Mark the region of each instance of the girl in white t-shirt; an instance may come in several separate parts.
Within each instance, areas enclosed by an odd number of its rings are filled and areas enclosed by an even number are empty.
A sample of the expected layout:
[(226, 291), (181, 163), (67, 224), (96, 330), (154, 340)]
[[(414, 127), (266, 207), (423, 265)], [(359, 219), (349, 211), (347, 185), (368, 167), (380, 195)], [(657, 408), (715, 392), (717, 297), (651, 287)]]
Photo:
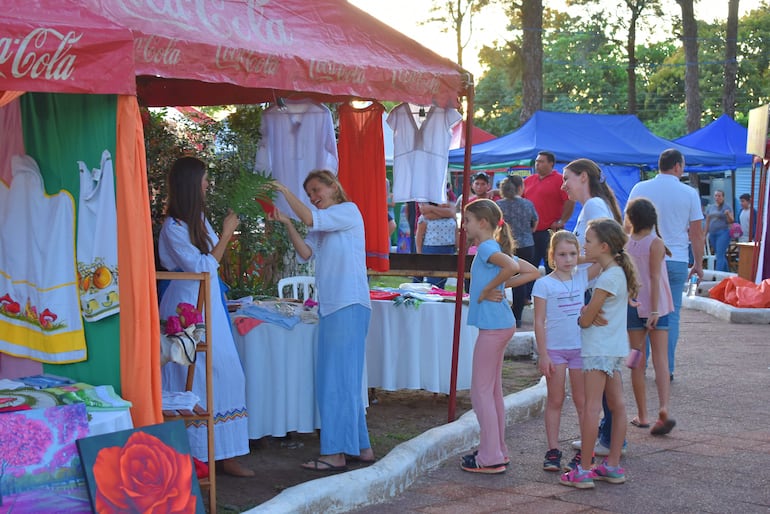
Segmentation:
[(636, 297), (638, 286), (635, 269), (630, 257), (623, 250), (628, 239), (620, 224), (613, 220), (604, 218), (590, 221), (586, 230), (584, 251), (586, 260), (596, 262), (603, 269), (596, 281), (590, 301), (582, 310), (577, 322), (582, 329), (582, 358), (585, 394), (585, 408), (581, 423), (581, 454), (587, 456), (593, 454), (598, 428), (598, 419), (603, 393), (613, 417), (610, 451), (603, 463), (593, 469), (583, 469), (588, 459), (569, 472), (562, 475), (560, 482), (565, 485), (580, 488), (594, 488), (594, 480), (601, 480), (613, 483), (625, 483), (625, 472), (620, 466), (621, 452), (626, 433), (626, 411), (623, 398), (621, 370), (629, 351), (629, 341), (626, 329), (626, 316), (629, 296)]
[(583, 306), (588, 281), (598, 275), (599, 267), (586, 268), (577, 266), (581, 248), (574, 233), (561, 230), (552, 235), (549, 248), (548, 259), (553, 271), (535, 282), (532, 292), (534, 303), (534, 328), (538, 353), (538, 365), (547, 382), (547, 399), (545, 411), (545, 427), (548, 450), (545, 455), (543, 469), (547, 471), (561, 471), (561, 452), (558, 447), (560, 418), (565, 395), (566, 369), (570, 370), (569, 376), (573, 401), (580, 421), (583, 415), (584, 393), (582, 370), (580, 328), (576, 322)]

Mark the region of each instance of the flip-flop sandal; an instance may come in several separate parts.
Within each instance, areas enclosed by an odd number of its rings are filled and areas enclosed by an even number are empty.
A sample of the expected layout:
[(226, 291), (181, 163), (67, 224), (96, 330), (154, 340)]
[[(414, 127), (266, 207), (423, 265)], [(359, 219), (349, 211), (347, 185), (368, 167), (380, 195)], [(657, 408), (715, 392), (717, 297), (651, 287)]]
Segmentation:
[[(336, 472), (347, 471), (347, 465), (339, 466), (335, 466), (321, 459), (316, 458), (302, 464), (301, 467), (308, 470), (319, 472)], [(325, 467), (319, 467), (319, 465), (323, 466)]]
[(630, 424), (639, 428), (650, 428), (650, 424), (648, 423), (641, 423), (637, 416), (630, 421)]
[(368, 459), (363, 459), (356, 455), (347, 455), (346, 453), (346, 460), (349, 462), (365, 464), (370, 465), (368, 464), (373, 464), (378, 461), (377, 460), (376, 458)]
[(665, 435), (671, 432), (671, 431), (675, 426), (677, 422), (673, 419), (669, 418), (664, 421), (659, 419), (658, 419), (650, 431), (651, 435), (658, 436)]

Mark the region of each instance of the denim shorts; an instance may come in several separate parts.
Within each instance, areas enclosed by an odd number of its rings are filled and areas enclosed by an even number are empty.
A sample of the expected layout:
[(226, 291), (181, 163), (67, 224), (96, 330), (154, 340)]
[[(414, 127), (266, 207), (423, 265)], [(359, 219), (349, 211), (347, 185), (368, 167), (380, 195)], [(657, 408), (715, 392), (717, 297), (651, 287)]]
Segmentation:
[(568, 369), (581, 369), (582, 365), (581, 350), (578, 348), (576, 349), (547, 350), (548, 355), (554, 365), (567, 364)]
[[(640, 318), (636, 307), (628, 306), (627, 311), (627, 330), (629, 331), (646, 330), (646, 323), (648, 318)], [(655, 330), (668, 330), (669, 324), (669, 318), (667, 314), (658, 318)]]
[(589, 371), (596, 370), (605, 372), (611, 379), (615, 372), (621, 372), (624, 365), (625, 359), (624, 357), (611, 357), (595, 356), (593, 357), (582, 357), (583, 367), (583, 371)]

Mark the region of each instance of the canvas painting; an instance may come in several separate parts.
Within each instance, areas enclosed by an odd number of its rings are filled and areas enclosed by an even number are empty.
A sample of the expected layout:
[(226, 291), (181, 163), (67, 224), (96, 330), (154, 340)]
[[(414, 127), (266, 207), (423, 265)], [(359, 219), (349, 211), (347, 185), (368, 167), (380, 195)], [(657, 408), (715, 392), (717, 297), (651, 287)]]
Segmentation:
[(58, 512), (79, 513), (90, 513), (91, 509), (76, 443), (77, 439), (88, 435), (88, 424), (85, 404), (75, 404), (0, 413), (0, 513), (21, 512), (50, 513)]
[(180, 420), (100, 435), (78, 440), (77, 445), (84, 471), (90, 502), (95, 512), (102, 513), (118, 512), (123, 513), (205, 513), (201, 492), (195, 472), (184, 422)]

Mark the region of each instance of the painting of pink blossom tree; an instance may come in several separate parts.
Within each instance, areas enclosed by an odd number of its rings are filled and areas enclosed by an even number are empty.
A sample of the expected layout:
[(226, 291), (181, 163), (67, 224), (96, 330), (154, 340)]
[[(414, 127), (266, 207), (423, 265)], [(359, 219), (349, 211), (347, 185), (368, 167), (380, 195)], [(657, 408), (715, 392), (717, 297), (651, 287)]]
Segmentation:
[(90, 512), (89, 500), (75, 441), (88, 435), (87, 416), (84, 403), (4, 413), (0, 415), (0, 468), (0, 514), (11, 512)]

